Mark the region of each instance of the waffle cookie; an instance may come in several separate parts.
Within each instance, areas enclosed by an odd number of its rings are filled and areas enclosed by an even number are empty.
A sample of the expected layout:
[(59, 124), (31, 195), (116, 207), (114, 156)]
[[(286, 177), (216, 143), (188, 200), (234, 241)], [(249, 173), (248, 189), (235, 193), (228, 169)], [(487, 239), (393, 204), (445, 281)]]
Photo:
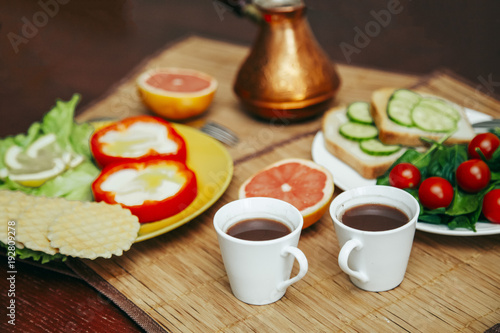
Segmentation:
[(94, 259), (99, 257), (108, 258), (114, 255), (120, 255), (131, 247), (137, 236), (140, 226), (137, 217), (131, 214), (129, 210), (123, 208), (119, 205), (111, 205), (104, 203), (72, 201), (60, 198), (37, 197), (14, 191), (0, 191), (0, 241), (7, 245), (9, 235), (15, 235), (16, 247), (21, 248), (25, 247), (32, 250), (39, 251), (52, 255), (58, 253), (81, 258)]
[(52, 247), (58, 248), (61, 254), (84, 258), (93, 259), (100, 257), (109, 258), (113, 254), (118, 256), (130, 248), (137, 236), (140, 227), (137, 217), (131, 214), (129, 210), (124, 209), (119, 205), (110, 205), (103, 202), (85, 202), (61, 213), (49, 227), (48, 234), (48, 238)]

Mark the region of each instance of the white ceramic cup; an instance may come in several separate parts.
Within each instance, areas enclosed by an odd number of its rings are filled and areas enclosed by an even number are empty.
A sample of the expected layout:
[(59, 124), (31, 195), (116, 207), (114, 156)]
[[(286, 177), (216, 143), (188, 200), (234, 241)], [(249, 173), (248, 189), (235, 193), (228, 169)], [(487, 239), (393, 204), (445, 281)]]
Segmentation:
[[(418, 202), (414, 197), (405, 191), (394, 187), (377, 185), (356, 188), (346, 191), (335, 197), (330, 206), (330, 214), (333, 220), (338, 241), (341, 248), (338, 259), (339, 267), (348, 274), (353, 284), (364, 290), (378, 292), (396, 288), (403, 280), (410, 256), (420, 208)], [(383, 231), (364, 231), (347, 226), (340, 221), (342, 215), (347, 209), (364, 204), (381, 204), (397, 208), (402, 211), (408, 216), (410, 221), (399, 228)]]
[[(232, 292), (236, 298), (248, 304), (261, 305), (272, 303), (278, 300), (285, 294), (287, 287), (303, 278), (308, 269), (308, 262), (302, 251), (297, 248), (303, 224), (302, 214), (293, 205), (277, 199), (254, 197), (234, 201), (227, 204), (216, 212), (213, 223), (216, 231), (223, 260), (230, 284)], [(265, 218), (279, 221), (290, 227), (291, 233), (276, 239), (261, 241), (250, 241), (233, 237), (227, 234), (227, 230), (237, 222), (253, 218)], [(290, 278), (295, 258), (301, 267), (296, 277)]]

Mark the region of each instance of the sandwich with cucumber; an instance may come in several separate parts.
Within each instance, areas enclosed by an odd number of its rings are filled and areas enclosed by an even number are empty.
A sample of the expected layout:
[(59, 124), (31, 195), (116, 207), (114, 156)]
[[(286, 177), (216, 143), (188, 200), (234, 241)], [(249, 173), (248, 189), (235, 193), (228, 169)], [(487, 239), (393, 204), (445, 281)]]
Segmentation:
[(398, 158), (403, 154), (406, 148), (396, 145), (387, 145), (382, 143), (378, 138), (378, 130), (375, 126), (370, 113), (370, 104), (365, 102), (354, 102), (346, 107), (344, 106), (331, 109), (324, 114), (323, 119), (322, 126), (325, 148), (333, 155), (351, 167), (363, 177), (369, 179), (373, 179), (383, 174), (393, 163)]
[(371, 103), (357, 101), (345, 107), (339, 107), (330, 110), (324, 114), (322, 127), (326, 149), (332, 154), (347, 164), (365, 178), (374, 179), (381, 175), (410, 147), (425, 151), (425, 144), (421, 137), (437, 141), (444, 136), (448, 136), (446, 144), (467, 143), (474, 137), (474, 132), (466, 116), (463, 108), (451, 102), (439, 97), (424, 93), (406, 89), (384, 88), (372, 92)]
[(438, 141), (445, 136), (449, 136), (445, 144), (460, 144), (469, 142), (475, 135), (474, 131), (466, 116), (464, 108), (441, 97), (413, 90), (392, 88), (382, 88), (373, 92), (371, 98), (371, 114), (379, 133), (378, 137), (384, 144), (397, 144), (414, 147), (418, 147), (424, 145), (420, 138), (425, 137), (432, 140)]

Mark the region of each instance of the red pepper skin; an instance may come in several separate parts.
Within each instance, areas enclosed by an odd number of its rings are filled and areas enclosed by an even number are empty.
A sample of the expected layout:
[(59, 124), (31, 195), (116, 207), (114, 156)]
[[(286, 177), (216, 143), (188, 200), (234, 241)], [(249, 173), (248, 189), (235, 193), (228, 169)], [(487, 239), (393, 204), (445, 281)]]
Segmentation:
[[(141, 161), (110, 164), (103, 169), (98, 177), (92, 184), (92, 190), (95, 201), (103, 201), (110, 204), (120, 204), (121, 206), (130, 210), (132, 214), (137, 216), (140, 223), (145, 223), (157, 221), (173, 216), (185, 209), (196, 198), (198, 191), (196, 177), (195, 173), (191, 170), (183, 163), (177, 161), (154, 158), (150, 158)], [(186, 181), (179, 191), (175, 195), (166, 198), (160, 201), (146, 200), (143, 204), (139, 205), (130, 206), (120, 203), (115, 200), (115, 192), (102, 190), (101, 185), (109, 176), (116, 172), (127, 169), (143, 170), (153, 166), (161, 166), (164, 165), (170, 167), (175, 166), (177, 169), (176, 175), (181, 175), (185, 177)]]
[[(98, 165), (101, 167), (114, 163), (134, 162), (135, 161), (153, 157), (161, 157), (165, 159), (175, 160), (185, 163), (187, 154), (186, 144), (182, 136), (178, 134), (169, 122), (161, 118), (152, 116), (143, 115), (139, 116), (129, 117), (98, 130), (93, 134), (90, 140), (90, 145), (91, 151)], [(178, 151), (175, 153), (160, 153), (152, 149), (142, 156), (130, 158), (132, 157), (113, 156), (104, 152), (105, 143), (100, 142), (100, 139), (107, 133), (111, 131), (124, 131), (133, 124), (138, 122), (153, 123), (160, 124), (167, 127), (169, 139), (177, 143), (178, 147)]]

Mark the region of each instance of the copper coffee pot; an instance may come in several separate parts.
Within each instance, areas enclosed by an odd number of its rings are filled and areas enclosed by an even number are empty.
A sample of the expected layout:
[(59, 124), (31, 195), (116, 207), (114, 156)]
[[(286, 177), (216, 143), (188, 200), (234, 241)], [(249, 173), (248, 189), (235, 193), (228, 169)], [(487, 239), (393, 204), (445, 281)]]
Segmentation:
[(260, 12), (260, 30), (249, 55), (240, 68), (233, 89), (245, 108), (253, 115), (268, 120), (290, 122), (298, 121), (313, 117), (324, 112), (338, 92), (340, 85), (340, 80), (333, 64), (328, 58), (317, 42), (311, 31), (305, 15), (306, 8), (302, 0), (255, 0), (255, 6)]

